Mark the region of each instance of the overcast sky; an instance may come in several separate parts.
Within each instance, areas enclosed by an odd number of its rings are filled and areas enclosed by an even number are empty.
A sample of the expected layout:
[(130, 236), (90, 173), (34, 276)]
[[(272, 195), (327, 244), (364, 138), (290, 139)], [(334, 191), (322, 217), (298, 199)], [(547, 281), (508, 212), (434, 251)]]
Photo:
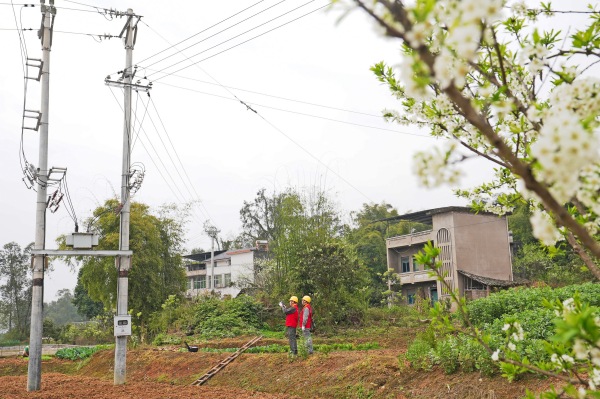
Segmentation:
[[(119, 193), (123, 134), (122, 90), (105, 86), (105, 77), (123, 69), (126, 54), (121, 39), (100, 40), (90, 35), (119, 35), (126, 21), (122, 18), (108, 18), (85, 4), (125, 11), (130, 8), (141, 17), (133, 58), (138, 78), (146, 74), (153, 83), (150, 101), (146, 93), (134, 94), (135, 125), (132, 161), (145, 165), (145, 180), (133, 199), (155, 207), (167, 203), (184, 203), (199, 199), (188, 227), (187, 248), (210, 248), (210, 240), (202, 232), (202, 223), (209, 218), (226, 238), (240, 232), (239, 212), (245, 200), (250, 202), (261, 187), (275, 193), (289, 186), (304, 187), (317, 185), (331, 194), (343, 212), (357, 210), (366, 202), (390, 202), (400, 213), (464, 203), (453, 196), (449, 186), (434, 190), (419, 189), (411, 170), (413, 152), (437, 143), (423, 131), (385, 123), (380, 116), (383, 108), (399, 108), (386, 87), (380, 84), (368, 68), (382, 59), (393, 65), (400, 62), (399, 42), (382, 38), (364, 14), (355, 10), (338, 24), (341, 10), (325, 11), (326, 0), (204, 1), (171, 2), (147, 0), (73, 2), (58, 0), (51, 57), (49, 148), (49, 166), (68, 168), (67, 180), (77, 218), (83, 220), (103, 201)], [(34, 240), (36, 193), (25, 186), (19, 158), (24, 88), (22, 62), (17, 24), (28, 30), (23, 33), (29, 58), (42, 58), (41, 45), (36, 33), (41, 21), (40, 7), (0, 4), (0, 45), (3, 50), (0, 79), (0, 121), (1, 147), (0, 246), (13, 240), (23, 246)], [(46, 248), (56, 248), (55, 237), (74, 231), (74, 224), (62, 204), (56, 213), (48, 212)], [(74, 288), (76, 273), (60, 266), (46, 277), (44, 301), (52, 301), (58, 288)], [(490, 174), (484, 162), (468, 161), (462, 186), (471, 186)], [(24, 130), (24, 154), (29, 164), (38, 165), (38, 132)], [(27, 109), (40, 110), (40, 83), (29, 80), (26, 99)], [(196, 35), (175, 48), (168, 47)], [(240, 100), (257, 112), (249, 110)]]

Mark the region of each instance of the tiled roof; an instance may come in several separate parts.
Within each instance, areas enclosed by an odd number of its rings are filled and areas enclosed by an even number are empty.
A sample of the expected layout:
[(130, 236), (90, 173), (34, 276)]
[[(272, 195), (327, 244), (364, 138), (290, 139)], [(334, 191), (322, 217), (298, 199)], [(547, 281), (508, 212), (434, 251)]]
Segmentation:
[(225, 254), (229, 255), (233, 255), (247, 253), (251, 252), (256, 249), (254, 248), (250, 248), (246, 249), (241, 249), (229, 251)]
[(510, 287), (522, 285), (527, 282), (523, 280), (515, 280), (513, 281), (496, 279), (477, 275), (462, 270), (458, 270), (459, 273), (473, 280), (483, 284), (493, 287)]
[(473, 211), (470, 207), (456, 206), (450, 206), (446, 207), (443, 207), (419, 211), (397, 216), (387, 218), (378, 221), (408, 221), (420, 223), (428, 225), (432, 225), (432, 219), (433, 215), (446, 213), (457, 212), (461, 213), (482, 214), (492, 214), (487, 212), (477, 212)]

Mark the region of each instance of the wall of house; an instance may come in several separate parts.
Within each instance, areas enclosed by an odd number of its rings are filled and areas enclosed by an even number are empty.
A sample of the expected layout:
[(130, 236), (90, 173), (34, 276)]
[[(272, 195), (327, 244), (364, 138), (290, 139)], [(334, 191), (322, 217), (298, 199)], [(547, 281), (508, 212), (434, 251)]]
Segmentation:
[[(504, 280), (512, 280), (512, 271), (508, 230), (506, 218), (493, 215), (481, 215), (453, 212), (453, 237), (455, 260), (455, 269), (463, 270), (477, 275)], [(461, 293), (464, 287), (459, 287)]]
[[(426, 231), (424, 232), (416, 233), (412, 235), (405, 235), (386, 239), (388, 269), (392, 269), (399, 273), (402, 271), (401, 264), (401, 257), (408, 256), (412, 260), (412, 256), (422, 249), (423, 245), (428, 241), (433, 240), (432, 231)], [(411, 270), (413, 270), (412, 263), (411, 264)]]
[(429, 282), (401, 285), (401, 295), (402, 293), (404, 303), (407, 304), (412, 305), (416, 299), (417, 296), (419, 296), (430, 301), (431, 301), (432, 297), (432, 290), (438, 290), (438, 287), (436, 281), (429, 281)]

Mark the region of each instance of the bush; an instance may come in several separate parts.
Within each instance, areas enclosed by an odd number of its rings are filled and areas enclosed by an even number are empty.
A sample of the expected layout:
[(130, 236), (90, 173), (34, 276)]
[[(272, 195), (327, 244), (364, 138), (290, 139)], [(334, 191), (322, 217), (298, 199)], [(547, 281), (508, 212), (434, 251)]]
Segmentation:
[[(261, 318), (263, 311), (263, 306), (253, 298), (246, 295), (241, 295), (235, 298), (220, 299), (214, 296), (201, 296), (188, 303), (181, 306), (175, 325), (181, 327), (190, 334), (196, 334), (205, 339), (231, 337), (242, 335), (257, 334), (259, 329), (264, 327)], [(167, 332), (159, 328), (157, 338)]]
[(430, 344), (426, 341), (418, 337), (408, 348), (405, 356), (407, 361), (408, 360), (414, 368), (419, 369), (426, 370), (430, 370), (436, 362), (436, 358), (434, 350)]
[(179, 345), (182, 343), (182, 339), (178, 337), (169, 335), (167, 334), (162, 334), (162, 333), (157, 335), (154, 339), (152, 343), (157, 346), (166, 345)]
[(61, 359), (76, 360), (81, 360), (90, 357), (94, 353), (100, 350), (107, 349), (113, 346), (109, 345), (98, 345), (93, 347), (83, 347), (63, 348), (58, 350), (55, 355), (56, 357)]
[(458, 369), (459, 365), (458, 339), (453, 336), (449, 336), (448, 338), (439, 342), (435, 350), (436, 356), (438, 360), (440, 365), (446, 374), (452, 374)]
[(468, 309), (471, 322), (476, 325), (481, 327), (485, 324), (491, 324), (498, 319), (503, 319), (504, 316), (520, 314), (527, 310), (541, 309), (544, 298), (550, 302), (557, 300), (563, 301), (572, 297), (577, 290), (580, 294), (580, 297), (582, 301), (594, 306), (600, 306), (600, 284), (592, 283), (586, 283), (555, 289), (549, 287), (535, 288), (515, 288), (495, 293), (486, 298), (475, 300), (468, 303)]

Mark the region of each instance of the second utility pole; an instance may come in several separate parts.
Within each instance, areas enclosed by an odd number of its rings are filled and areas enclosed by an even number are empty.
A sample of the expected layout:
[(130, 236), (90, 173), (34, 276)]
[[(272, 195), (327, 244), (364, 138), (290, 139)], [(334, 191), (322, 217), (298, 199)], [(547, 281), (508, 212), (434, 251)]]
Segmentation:
[[(123, 72), (124, 106), (124, 124), (123, 147), (121, 199), (120, 230), (120, 250), (129, 250), (130, 204), (130, 182), (131, 124), (131, 102), (132, 88), (131, 84), (133, 75), (132, 62), (132, 56), (137, 30), (137, 23), (133, 24), (134, 16), (132, 9), (127, 9), (127, 16), (128, 20), (124, 30), (126, 30), (125, 40), (126, 58), (126, 65)], [(128, 272), (131, 266), (131, 257), (122, 255), (117, 258), (118, 279), (117, 284), (117, 316), (126, 316), (128, 309)], [(115, 336), (114, 386), (126, 383), (126, 366), (127, 336)]]

